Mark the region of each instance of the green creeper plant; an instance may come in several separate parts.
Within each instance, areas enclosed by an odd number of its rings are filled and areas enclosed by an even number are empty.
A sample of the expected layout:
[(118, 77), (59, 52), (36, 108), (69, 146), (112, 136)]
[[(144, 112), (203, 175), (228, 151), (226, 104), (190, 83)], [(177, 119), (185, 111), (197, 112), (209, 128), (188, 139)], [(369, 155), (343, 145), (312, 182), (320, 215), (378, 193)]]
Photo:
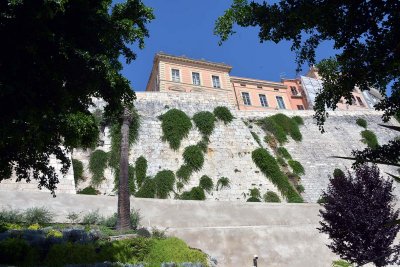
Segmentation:
[(279, 197), (275, 192), (271, 191), (267, 191), (263, 196), (263, 198), (265, 202), (280, 203), (281, 201)]
[(196, 146), (197, 145), (193, 145), (185, 148), (183, 155), (184, 161), (186, 166), (190, 167), (193, 171), (199, 171), (203, 167), (204, 161), (204, 156), (203, 152), (200, 147)]
[(79, 184), (79, 182), (84, 180), (83, 173), (83, 164), (80, 160), (74, 159), (72, 159), (72, 163), (74, 175), (75, 186)]
[(372, 149), (380, 147), (376, 136), (373, 131), (367, 130), (365, 130), (361, 132), (362, 140), (362, 142), (366, 144), (368, 147)]
[(190, 166), (186, 165), (182, 165), (178, 170), (176, 173), (177, 178), (183, 183), (186, 184), (189, 182), (191, 174), (193, 173), (193, 169)]
[(233, 121), (234, 117), (228, 108), (224, 106), (219, 106), (215, 108), (213, 112), (216, 117), (220, 120), (224, 122), (226, 124), (228, 124)]
[(206, 192), (210, 193), (212, 190), (214, 186), (214, 184), (211, 178), (206, 175), (203, 175), (200, 179), (199, 183), (199, 187), (203, 188)]
[(214, 114), (210, 112), (206, 111), (202, 111), (195, 114), (192, 119), (202, 135), (207, 137), (211, 135), (215, 127), (215, 122), (216, 120)]
[(139, 188), (143, 183), (144, 179), (145, 181), (147, 170), (147, 161), (145, 157), (141, 156), (137, 158), (135, 162), (135, 167), (136, 181)]
[(200, 187), (194, 187), (189, 191), (183, 192), (180, 197), (180, 199), (185, 200), (204, 200), (206, 199), (204, 191), (204, 189)]
[(292, 168), (294, 173), (298, 175), (304, 175), (305, 173), (304, 167), (302, 166), (300, 162), (293, 160), (289, 160), (288, 163), (291, 168)]
[(139, 190), (136, 192), (135, 196), (139, 198), (155, 198), (157, 190), (157, 186), (153, 178), (149, 177), (146, 177), (146, 178)]
[(360, 127), (367, 128), (367, 121), (365, 119), (359, 118), (356, 120), (356, 124), (360, 126)]
[(229, 178), (225, 177), (220, 177), (222, 178), (219, 178), (216, 185), (216, 189), (217, 191), (220, 190), (227, 188), (230, 188), (230, 182)]
[(91, 184), (95, 187), (99, 186), (104, 179), (104, 170), (106, 169), (108, 160), (108, 155), (105, 151), (98, 149), (93, 152), (90, 156), (89, 165), (89, 169), (92, 174)]
[(171, 109), (159, 117), (162, 122), (161, 126), (163, 133), (162, 140), (168, 142), (170, 146), (173, 150), (177, 150), (180, 146), (181, 142), (184, 138), (188, 136), (189, 132), (192, 127), (191, 119), (182, 111), (177, 109)]
[(277, 154), (288, 160), (291, 160), (292, 158), (290, 154), (287, 150), (287, 149), (283, 147), (279, 147), (278, 149), (277, 147)]
[(158, 172), (154, 178), (154, 180), (156, 187), (156, 193), (157, 197), (163, 199), (167, 198), (169, 194), (173, 189), (175, 181), (175, 176), (173, 172), (169, 170), (163, 170), (159, 172)]

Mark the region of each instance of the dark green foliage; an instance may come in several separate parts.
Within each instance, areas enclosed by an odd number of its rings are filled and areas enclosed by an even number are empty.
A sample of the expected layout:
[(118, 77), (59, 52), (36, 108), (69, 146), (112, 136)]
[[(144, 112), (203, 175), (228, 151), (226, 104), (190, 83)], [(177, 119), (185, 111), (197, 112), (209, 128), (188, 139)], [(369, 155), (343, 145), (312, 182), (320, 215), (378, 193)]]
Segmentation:
[(294, 173), (298, 175), (304, 175), (305, 173), (305, 172), (304, 168), (300, 162), (293, 160), (289, 160), (288, 163), (291, 168), (292, 168)]
[(92, 187), (93, 186), (89, 186), (77, 192), (77, 194), (95, 195), (99, 194), (99, 191)]
[(356, 120), (356, 124), (360, 126), (360, 127), (367, 128), (367, 121), (365, 119), (359, 118)]
[(285, 167), (289, 166), (288, 165), (285, 160), (286, 159), (282, 159), (284, 158), (278, 156), (277, 158), (277, 162), (278, 162), (280, 166)]
[(304, 186), (300, 184), (298, 184), (297, 186), (296, 184), (296, 189), (299, 193), (303, 193), (305, 190)]
[(92, 176), (91, 185), (95, 187), (99, 186), (105, 178), (104, 177), (104, 170), (106, 169), (107, 165), (108, 158), (108, 154), (102, 150), (97, 149), (90, 156), (89, 165), (89, 169), (92, 174)]
[(193, 117), (193, 120), (196, 126), (199, 130), (202, 135), (206, 136), (210, 136), (214, 130), (215, 124), (216, 119), (213, 113), (206, 111), (202, 111), (204, 112), (200, 112), (196, 113)]
[(84, 180), (83, 173), (83, 164), (80, 160), (74, 159), (72, 159), (72, 163), (74, 175), (75, 187), (79, 182)]
[(196, 146), (197, 145), (194, 145), (186, 147), (183, 153), (183, 157), (186, 165), (192, 169), (194, 171), (199, 171), (203, 167), (204, 161), (204, 155), (200, 147)]
[(156, 185), (156, 196), (159, 198), (163, 199), (167, 198), (169, 194), (173, 189), (175, 181), (175, 176), (173, 172), (169, 170), (163, 170), (159, 172), (158, 172), (154, 178), (154, 181)]
[(208, 145), (208, 141), (207, 141), (203, 139), (197, 143), (197, 145), (201, 150), (204, 153), (208, 152), (207, 151)]
[(288, 202), (303, 202), (301, 197), (289, 182), (288, 178), (284, 174), (280, 169), (275, 159), (268, 152), (268, 151), (262, 148), (258, 148), (252, 152), (252, 157), (253, 161), (256, 165), (261, 171), (278, 189), (288, 200)]
[(247, 199), (246, 202), (261, 202), (261, 200), (259, 198), (251, 197)]
[(204, 191), (204, 189), (200, 187), (193, 187), (190, 191), (184, 192), (181, 194), (180, 199), (185, 200), (204, 200), (206, 199)]
[(254, 133), (256, 132), (251, 131), (251, 133), (253, 137), (259, 146), (262, 147), (261, 141), (258, 135), (259, 134)]
[(136, 56), (132, 44), (138, 44), (141, 49), (148, 34), (146, 26), (153, 18), (152, 10), (139, 1), (129, 1), (118, 3), (107, 1), (97, 1), (89, 3), (84, 1), (23, 1), (5, 0), (0, 3), (1, 16), (0, 20), (1, 36), (8, 36), (2, 43), (0, 74), (0, 108), (1, 112), (0, 147), (0, 180), (10, 177), (14, 168), (19, 178), (40, 180), (40, 184), (54, 193), (55, 186), (58, 182), (57, 170), (48, 164), (51, 154), (61, 161), (63, 174), (67, 173), (70, 166), (70, 158), (64, 153), (76, 146), (89, 148), (98, 137), (98, 128), (94, 117), (88, 110), (92, 103), (92, 96), (100, 97), (108, 103), (105, 108), (106, 115), (114, 114), (118, 116), (122, 110), (122, 103), (131, 103), (136, 98), (128, 80), (121, 75), (123, 64), (118, 60), (123, 57), (129, 64)]
[(373, 149), (379, 147), (379, 144), (376, 136), (373, 131), (367, 130), (365, 130), (361, 132), (362, 140), (363, 143), (367, 144), (368, 147)]
[(182, 111), (177, 109), (171, 109), (159, 117), (162, 121), (161, 125), (163, 133), (162, 140), (168, 142), (170, 146), (173, 150), (177, 150), (180, 146), (182, 139), (188, 136), (189, 132), (192, 127), (191, 119)]
[(251, 188), (253, 189), (249, 189), (249, 194), (247, 194), (251, 197), (249, 198), (248, 198), (246, 202), (261, 202), (261, 194), (259, 189), (257, 188)]
[(222, 121), (226, 124), (230, 123), (234, 118), (234, 117), (228, 108), (224, 106), (219, 106), (215, 108), (213, 112), (214, 112), (214, 114), (218, 119)]
[(140, 187), (145, 179), (146, 178), (147, 168), (147, 160), (142, 156), (141, 156), (137, 158), (135, 162), (135, 168), (136, 180), (138, 187)]
[[(267, 131), (271, 133), (276, 139), (280, 144), (287, 142), (287, 137), (285, 132), (283, 128), (278, 125), (272, 117), (267, 117), (259, 121), (260, 125), (264, 131)], [(267, 138), (270, 139), (270, 138), (271, 137)], [(271, 140), (266, 140), (269, 141)]]
[(35, 266), (35, 262), (37, 262), (39, 258), (38, 251), (30, 246), (25, 240), (18, 238), (11, 238), (0, 241), (0, 264), (4, 264), (18, 266)]
[(24, 220), (28, 225), (37, 224), (44, 225), (48, 224), (52, 222), (55, 214), (48, 210), (47, 208), (43, 207), (34, 207), (32, 208), (28, 208), (24, 213)]
[(337, 168), (335, 168), (333, 173), (333, 177), (335, 178), (344, 177), (345, 174), (344, 173), (341, 169)]
[(230, 182), (229, 178), (225, 177), (222, 177), (218, 179), (216, 186), (216, 191), (221, 190), (225, 188), (230, 188)]
[(157, 186), (153, 178), (146, 178), (143, 184), (140, 188), (136, 193), (135, 196), (139, 198), (155, 198), (157, 190)]
[(279, 147), (278, 149), (277, 147), (277, 154), (288, 160), (291, 160), (292, 158), (290, 154), (287, 150), (287, 149), (283, 147)]
[(304, 125), (304, 121), (302, 117), (298, 116), (293, 116), (292, 119), (294, 121), (299, 125)]
[(178, 170), (176, 173), (177, 178), (183, 183), (185, 184), (189, 182), (191, 174), (193, 173), (193, 169), (189, 166), (185, 165), (182, 165)]
[(10, 224), (22, 223), (24, 220), (24, 215), (20, 210), (12, 209), (6, 209), (2, 208), (0, 212), (0, 224), (1, 222), (6, 223), (12, 223)]
[(206, 192), (210, 193), (212, 190), (214, 186), (212, 179), (206, 175), (203, 175), (200, 179), (199, 186), (205, 190)]
[(321, 196), (317, 201), (318, 204), (323, 204), (327, 202), (326, 198), (323, 196)]
[(264, 195), (263, 198), (265, 202), (278, 203), (282, 202), (281, 201), (279, 197), (275, 192), (271, 191), (267, 191)]
[(270, 117), (284, 130), (284, 131), (286, 135), (290, 135), (294, 141), (300, 141), (302, 140), (302, 136), (299, 129), (298, 124), (293, 119), (283, 114), (279, 113)]
[(184, 185), (182, 182), (177, 182), (176, 185), (177, 191), (179, 192), (183, 189)]

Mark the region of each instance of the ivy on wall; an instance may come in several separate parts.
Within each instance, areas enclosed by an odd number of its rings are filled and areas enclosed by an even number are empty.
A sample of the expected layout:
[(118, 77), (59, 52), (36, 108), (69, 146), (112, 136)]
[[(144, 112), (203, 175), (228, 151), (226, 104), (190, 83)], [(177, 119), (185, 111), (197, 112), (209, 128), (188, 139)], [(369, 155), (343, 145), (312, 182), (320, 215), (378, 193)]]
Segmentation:
[(91, 184), (95, 187), (99, 186), (105, 178), (104, 177), (104, 170), (106, 169), (108, 160), (108, 154), (104, 151), (99, 149), (92, 152), (92, 153), (90, 157), (89, 164), (89, 169), (92, 174)]
[(72, 159), (72, 163), (74, 175), (75, 186), (79, 184), (79, 182), (84, 180), (83, 173), (83, 164), (80, 160), (74, 159)]
[(145, 179), (147, 174), (147, 161), (145, 157), (141, 156), (137, 158), (135, 162), (135, 166), (136, 182), (138, 187), (140, 187)]
[(179, 149), (181, 142), (184, 138), (188, 136), (189, 132), (192, 127), (191, 119), (183, 111), (176, 109), (171, 109), (158, 118), (162, 121), (161, 126), (163, 133), (162, 140), (167, 141), (172, 149), (175, 150)]
[(222, 121), (226, 124), (228, 124), (233, 121), (234, 117), (228, 108), (224, 106), (219, 106), (215, 108), (213, 112), (216, 117), (217, 118)]

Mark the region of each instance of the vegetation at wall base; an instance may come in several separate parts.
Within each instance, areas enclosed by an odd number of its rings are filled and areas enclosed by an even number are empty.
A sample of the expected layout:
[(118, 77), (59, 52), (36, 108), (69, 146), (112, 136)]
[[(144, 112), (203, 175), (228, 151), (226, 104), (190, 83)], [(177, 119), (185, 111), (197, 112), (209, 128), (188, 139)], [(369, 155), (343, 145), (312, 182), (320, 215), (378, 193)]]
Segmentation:
[(189, 117), (183, 111), (176, 109), (170, 109), (165, 113), (159, 116), (160, 120), (162, 121), (161, 126), (163, 133), (162, 140), (169, 143), (171, 149), (175, 150), (179, 149), (182, 140), (188, 136), (189, 132), (192, 127), (192, 123)]
[(163, 170), (159, 172), (158, 172), (154, 178), (154, 181), (156, 185), (156, 195), (158, 198), (165, 199), (169, 196), (169, 193), (173, 191), (174, 186), (175, 182), (175, 175), (172, 171), (168, 170)]
[(279, 197), (275, 192), (271, 191), (267, 191), (263, 196), (264, 203), (265, 202), (278, 203), (282, 202), (281, 201)]
[(278, 149), (277, 147), (277, 154), (288, 160), (291, 160), (292, 158), (290, 154), (287, 150), (287, 149), (283, 147), (279, 147)]
[(294, 174), (300, 175), (304, 175), (305, 173), (305, 172), (304, 168), (300, 162), (293, 160), (289, 160), (288, 162), (289, 166), (293, 169)]
[(366, 128), (367, 128), (367, 121), (365, 119), (359, 118), (356, 120), (356, 124), (361, 127)]
[(247, 199), (246, 202), (260, 202), (262, 201), (258, 198), (254, 197), (251, 197)]
[(195, 114), (192, 119), (202, 135), (205, 136), (210, 136), (212, 133), (215, 127), (215, 123), (216, 119), (213, 113), (207, 111), (203, 111)]
[(229, 189), (230, 187), (230, 182), (229, 178), (225, 177), (222, 177), (218, 179), (216, 185), (216, 190)]
[(369, 130), (365, 130), (361, 132), (362, 140), (362, 142), (366, 144), (369, 148), (374, 149), (379, 147), (379, 144), (376, 136), (375, 133)]
[(137, 158), (135, 162), (135, 170), (136, 180), (138, 187), (140, 187), (145, 179), (146, 178), (147, 170), (147, 161), (145, 157), (141, 156)]
[(193, 171), (199, 171), (203, 167), (204, 161), (204, 154), (201, 148), (195, 145), (193, 145), (185, 148), (183, 155), (184, 161), (186, 166), (190, 167)]
[(106, 169), (108, 160), (109, 159), (108, 155), (105, 151), (98, 149), (94, 151), (93, 151), (91, 155), (90, 156), (89, 165), (89, 169), (92, 174), (91, 185), (95, 187), (99, 186), (105, 178), (104, 177), (104, 170)]
[(187, 184), (188, 183), (193, 172), (193, 170), (190, 166), (186, 165), (183, 165), (177, 170), (176, 175), (179, 180), (180, 181), (185, 184)]
[(180, 195), (180, 199), (185, 200), (205, 200), (206, 198), (205, 193), (203, 188), (199, 187), (194, 187), (189, 191), (184, 192)]
[(91, 186), (89, 186), (81, 190), (77, 191), (77, 194), (94, 195), (96, 195), (100, 194), (100, 192)]
[(305, 189), (303, 185), (299, 184), (295, 186), (295, 187), (297, 191), (297, 192), (302, 193), (304, 193)]
[(290, 183), (287, 176), (281, 171), (277, 162), (274, 157), (269, 154), (267, 150), (262, 148), (258, 148), (252, 152), (252, 157), (253, 161), (256, 165), (261, 171), (278, 189), (282, 194), (284, 196), (287, 198), (288, 202), (292, 202), (299, 203), (303, 202), (301, 197)]
[(294, 121), (299, 125), (304, 125), (304, 121), (302, 117), (298, 116), (293, 116), (292, 119)]
[(216, 118), (222, 121), (226, 124), (228, 124), (233, 121), (234, 117), (228, 108), (224, 106), (219, 106), (215, 108), (213, 112)]
[(157, 186), (153, 178), (149, 177), (146, 177), (145, 182), (144, 180), (143, 184), (136, 193), (135, 196), (135, 197), (142, 198), (155, 198), (157, 190)]
[(75, 186), (79, 184), (79, 182), (84, 180), (83, 173), (83, 164), (80, 160), (74, 159), (72, 159), (72, 163), (74, 175)]
[(200, 179), (199, 183), (199, 187), (200, 187), (205, 190), (205, 191), (209, 193), (213, 190), (214, 186), (213, 180), (209, 177), (207, 175), (203, 175)]
[(262, 146), (261, 141), (257, 133), (256, 133), (252, 131), (250, 131), (254, 139), (261, 148)]

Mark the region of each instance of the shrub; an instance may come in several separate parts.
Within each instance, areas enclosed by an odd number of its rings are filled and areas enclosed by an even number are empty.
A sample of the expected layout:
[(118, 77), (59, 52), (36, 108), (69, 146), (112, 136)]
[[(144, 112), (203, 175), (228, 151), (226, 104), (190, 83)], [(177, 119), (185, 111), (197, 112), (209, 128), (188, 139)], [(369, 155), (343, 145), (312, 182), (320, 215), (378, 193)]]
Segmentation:
[(91, 186), (89, 186), (83, 189), (78, 191), (77, 194), (93, 195), (101, 194), (100, 193), (100, 192)]
[(229, 122), (233, 121), (234, 117), (228, 108), (224, 106), (219, 106), (215, 108), (213, 112), (214, 112), (214, 114), (218, 119), (222, 121), (226, 124), (231, 123)]
[(304, 175), (305, 173), (305, 172), (304, 168), (300, 162), (293, 160), (289, 160), (288, 163), (291, 168), (292, 168), (294, 173), (298, 175)]
[(204, 112), (199, 112), (197, 113), (193, 116), (193, 120), (196, 126), (199, 130), (202, 135), (205, 136), (210, 136), (214, 130), (215, 124), (216, 119), (213, 113), (206, 111), (202, 111)]
[(361, 132), (361, 136), (363, 137), (362, 142), (366, 144), (367, 144), (368, 147), (373, 149), (378, 147), (379, 145), (376, 135), (375, 136), (374, 132), (367, 130), (365, 130)]
[(281, 126), (276, 123), (274, 119), (270, 117), (267, 117), (259, 121), (260, 123), (260, 125), (264, 131), (267, 131), (271, 133), (280, 144), (287, 142), (287, 138), (286, 134), (284, 130)]
[(16, 266), (35, 266), (38, 259), (38, 251), (34, 250), (31, 246), (29, 246), (28, 242), (22, 239), (18, 238), (8, 238), (0, 242), (0, 264), (4, 264)]
[(181, 182), (177, 182), (176, 185), (177, 191), (179, 192), (184, 188), (184, 184)]
[(40, 229), (40, 225), (38, 223), (34, 223), (36, 224), (29, 225), (27, 229), (30, 230), (39, 230)]
[(255, 132), (251, 131), (251, 133), (254, 139), (261, 148), (262, 146), (261, 141), (259, 137)]
[(74, 223), (78, 223), (80, 216), (80, 214), (75, 212), (69, 212), (66, 217), (70, 222), (74, 224)]
[(298, 116), (293, 116), (292, 119), (294, 121), (299, 125), (304, 125), (304, 121), (302, 117)]
[(203, 167), (204, 161), (204, 155), (200, 147), (196, 146), (197, 145), (194, 145), (186, 147), (183, 153), (183, 157), (186, 165), (192, 169), (194, 171), (199, 171)]
[(93, 152), (90, 157), (89, 164), (89, 169), (92, 174), (92, 178), (91, 182), (92, 186), (96, 187), (100, 185), (104, 179), (104, 171), (107, 165), (108, 158), (108, 154), (104, 151), (98, 149)]
[[(109, 228), (115, 228), (117, 223), (117, 218), (118, 214), (116, 213), (114, 213), (114, 214), (106, 218), (100, 218), (98, 221), (99, 224), (105, 226)], [(131, 209), (130, 214), (130, 219), (133, 229), (136, 229), (139, 223), (141, 218), (139, 213), (140, 212), (134, 209)]]
[(157, 189), (156, 188), (156, 184), (153, 178), (146, 178), (143, 184), (140, 189), (136, 192), (135, 196), (139, 198), (154, 198), (156, 194)]
[(278, 161), (279, 165), (283, 167), (287, 167), (288, 166), (286, 162), (283, 158), (278, 156), (277, 159), (277, 163)]
[(298, 184), (297, 186), (296, 184), (296, 189), (299, 193), (303, 193), (305, 190), (304, 186), (300, 184)]
[(147, 159), (142, 156), (141, 156), (136, 159), (135, 164), (136, 181), (139, 188), (141, 186), (146, 177), (147, 169)]
[(359, 118), (356, 120), (356, 124), (364, 128), (367, 128), (367, 121), (365, 119)]
[(172, 109), (160, 116), (161, 121), (162, 121), (161, 125), (163, 133), (162, 140), (168, 142), (170, 146), (173, 150), (177, 150), (180, 146), (182, 139), (188, 136), (189, 132), (192, 127), (191, 119), (182, 111), (177, 109)]
[(271, 116), (274, 121), (284, 129), (285, 134), (289, 134), (295, 141), (300, 141), (302, 140), (302, 136), (299, 129), (298, 125), (294, 120), (283, 114), (279, 113), (278, 114)]
[(263, 196), (264, 201), (267, 202), (276, 203), (280, 203), (281, 201), (279, 197), (275, 192), (271, 191), (267, 191)]
[(186, 165), (182, 165), (178, 170), (176, 173), (177, 178), (182, 182), (185, 184), (187, 184), (188, 183), (193, 172), (193, 170), (190, 166)]
[(36, 224), (45, 225), (50, 223), (53, 221), (54, 213), (50, 212), (47, 208), (43, 207), (34, 207), (32, 208), (28, 208), (24, 213), (24, 221), (29, 225)]
[(225, 177), (222, 177), (218, 179), (216, 186), (216, 191), (221, 190), (225, 188), (230, 188), (230, 182), (229, 178)]
[(137, 235), (141, 237), (150, 238), (151, 236), (151, 235), (150, 231), (143, 227), (138, 229), (137, 228), (137, 232), (136, 230)]
[(200, 179), (199, 186), (205, 190), (206, 192), (210, 193), (212, 190), (214, 186), (212, 179), (206, 175), (203, 175)]
[(185, 200), (204, 200), (206, 199), (205, 194), (203, 188), (199, 187), (193, 187), (190, 191), (184, 192), (181, 194), (180, 199)]
[(80, 160), (74, 159), (72, 159), (72, 163), (74, 175), (75, 184), (76, 186), (79, 182), (84, 180), (83, 173), (83, 164)]
[(139, 225), (142, 218), (140, 214), (139, 210), (133, 209), (131, 209), (130, 214), (130, 221), (133, 228), (133, 229), (137, 229), (137, 228)]
[(165, 239), (167, 238), (166, 233), (166, 231), (164, 230), (159, 229), (155, 227), (153, 227), (152, 230), (151, 234), (153, 238), (160, 239)]
[(195, 145), (198, 146), (204, 154), (205, 153), (207, 152), (208, 144), (209, 142), (205, 140), (204, 139), (204, 138)]
[(20, 223), (24, 221), (24, 217), (22, 213), (18, 210), (14, 209), (5, 209), (3, 208), (0, 212), (0, 222), (15, 224), (16, 223)]
[(288, 178), (286, 177), (280, 169), (275, 159), (268, 152), (268, 151), (262, 148), (258, 148), (252, 152), (252, 157), (253, 161), (256, 165), (261, 171), (278, 189), (288, 200), (288, 202), (303, 202), (301, 197), (289, 182)]
[(343, 177), (345, 176), (344, 172), (340, 169), (339, 168), (335, 168), (333, 174), (333, 176), (334, 178)]
[(85, 215), (82, 220), (82, 224), (91, 225), (95, 225), (100, 224), (103, 220), (104, 222), (104, 218), (101, 217), (98, 211), (99, 210), (95, 210), (95, 211), (90, 212)]
[(162, 198), (163, 199), (167, 198), (169, 194), (173, 189), (173, 188), (175, 181), (175, 176), (173, 172), (169, 170), (162, 170), (155, 175), (154, 181), (156, 185), (156, 194), (158, 198)]
[(253, 189), (249, 189), (249, 196), (253, 197), (258, 199), (261, 198), (261, 194), (259, 189), (257, 188), (251, 188)]
[(261, 202), (261, 200), (259, 198), (251, 197), (247, 199), (246, 202)]
[(277, 154), (288, 160), (291, 160), (292, 158), (290, 154), (287, 150), (287, 149), (283, 147), (279, 147), (277, 150)]

